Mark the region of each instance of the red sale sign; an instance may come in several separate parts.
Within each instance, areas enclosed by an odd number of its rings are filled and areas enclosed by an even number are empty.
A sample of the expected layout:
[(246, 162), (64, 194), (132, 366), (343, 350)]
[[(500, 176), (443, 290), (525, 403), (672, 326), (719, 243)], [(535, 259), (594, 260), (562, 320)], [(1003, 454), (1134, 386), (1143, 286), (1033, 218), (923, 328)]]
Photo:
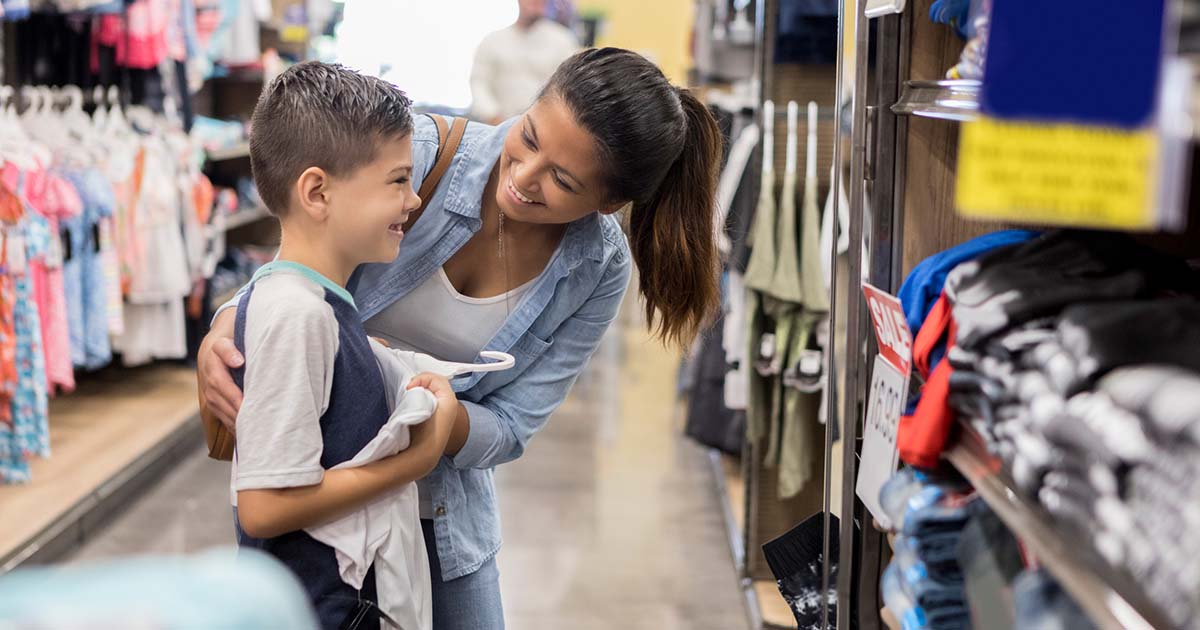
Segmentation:
[(903, 375), (908, 375), (911, 367), (912, 337), (901, 302), (895, 297), (867, 283), (863, 283), (862, 287), (871, 316), (879, 347), (880, 355)]

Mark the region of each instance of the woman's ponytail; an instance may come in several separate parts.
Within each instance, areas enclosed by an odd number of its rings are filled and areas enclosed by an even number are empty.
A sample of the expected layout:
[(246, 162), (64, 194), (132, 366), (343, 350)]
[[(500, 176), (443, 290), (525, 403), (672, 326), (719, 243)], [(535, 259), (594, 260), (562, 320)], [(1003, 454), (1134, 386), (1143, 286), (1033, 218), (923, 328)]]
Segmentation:
[(644, 300), (647, 319), (656, 334), (669, 343), (686, 345), (698, 334), (719, 304), (719, 261), (714, 229), (715, 192), (723, 141), (716, 122), (706, 106), (688, 91), (681, 88), (678, 92), (686, 122), (682, 150), (669, 168), (657, 192), (647, 202), (634, 202), (629, 219), (631, 251), (640, 273), (639, 288)]
[(629, 225), (632, 256), (640, 272), (640, 287), (649, 324), (662, 340), (686, 347), (719, 306), (719, 267), (714, 220), (714, 201), (722, 143), (719, 127), (707, 107), (686, 90), (673, 87), (657, 66), (635, 52), (613, 48), (583, 50), (560, 65), (546, 87), (541, 98), (560, 98), (595, 140), (605, 175), (608, 197), (612, 202), (632, 202)]

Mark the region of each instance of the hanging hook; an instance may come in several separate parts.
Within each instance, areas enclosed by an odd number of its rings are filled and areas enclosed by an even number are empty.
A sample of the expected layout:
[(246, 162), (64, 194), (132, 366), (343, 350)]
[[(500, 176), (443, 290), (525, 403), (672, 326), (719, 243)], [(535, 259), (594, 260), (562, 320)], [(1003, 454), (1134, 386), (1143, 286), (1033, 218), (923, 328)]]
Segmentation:
[(20, 96), (23, 103), (27, 102), (29, 104), (23, 109), (26, 113), (36, 105), (37, 101), (37, 90), (32, 86), (27, 85), (20, 88)]
[(61, 94), (67, 99), (66, 110), (75, 111), (82, 111), (84, 96), (82, 89), (75, 85), (68, 85), (61, 89)]
[(39, 115), (48, 116), (52, 111), (54, 100), (54, 91), (48, 86), (43, 85), (38, 88), (39, 93), (41, 97), (41, 105), (38, 111)]

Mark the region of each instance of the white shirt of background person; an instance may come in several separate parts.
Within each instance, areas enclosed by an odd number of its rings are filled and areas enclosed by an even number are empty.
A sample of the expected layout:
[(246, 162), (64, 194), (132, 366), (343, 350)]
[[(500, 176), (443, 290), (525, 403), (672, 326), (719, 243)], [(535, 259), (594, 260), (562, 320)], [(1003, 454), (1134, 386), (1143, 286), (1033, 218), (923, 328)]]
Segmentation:
[(578, 40), (571, 30), (549, 19), (544, 18), (546, 0), (519, 0), (519, 15), (515, 24), (486, 36), (477, 49), (470, 78), (472, 97), (471, 116), (476, 119), (493, 125), (524, 112), (534, 101), (549, 78), (562, 62), (579, 50)]

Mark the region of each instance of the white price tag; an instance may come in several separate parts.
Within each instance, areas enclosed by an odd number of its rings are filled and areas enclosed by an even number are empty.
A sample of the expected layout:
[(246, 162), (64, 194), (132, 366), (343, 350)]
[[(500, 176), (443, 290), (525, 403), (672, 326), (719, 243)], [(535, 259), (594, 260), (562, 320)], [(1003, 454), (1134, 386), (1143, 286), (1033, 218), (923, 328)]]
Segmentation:
[(871, 18), (879, 17), (885, 15), (902, 13), (906, 4), (906, 0), (867, 0), (865, 10), (866, 17)]
[(876, 355), (866, 410), (866, 420), (864, 424), (864, 439), (856, 489), (857, 495), (875, 518), (885, 528), (890, 530), (891, 524), (880, 503), (879, 497), (882, 486), (896, 471), (898, 462), (897, 435), (900, 416), (903, 412), (907, 394), (908, 376), (901, 373), (881, 355)]

